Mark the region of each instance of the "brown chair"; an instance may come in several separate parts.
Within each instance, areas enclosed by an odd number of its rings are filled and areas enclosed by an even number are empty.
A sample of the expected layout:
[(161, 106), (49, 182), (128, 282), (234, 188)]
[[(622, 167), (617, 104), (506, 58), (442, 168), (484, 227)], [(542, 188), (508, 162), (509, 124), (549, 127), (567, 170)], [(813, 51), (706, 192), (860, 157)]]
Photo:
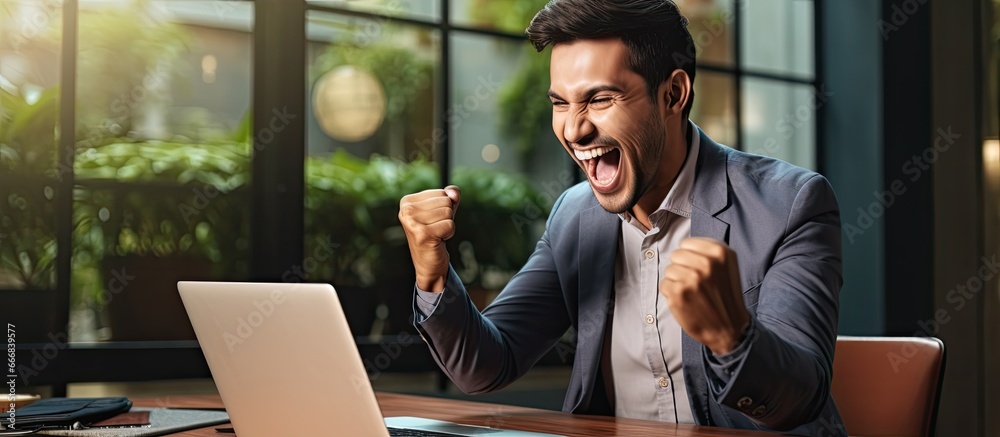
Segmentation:
[(936, 338), (912, 337), (857, 337), (839, 336), (833, 366), (832, 394), (849, 435), (870, 437), (881, 436), (921, 437), (933, 436), (945, 360), (944, 343)]

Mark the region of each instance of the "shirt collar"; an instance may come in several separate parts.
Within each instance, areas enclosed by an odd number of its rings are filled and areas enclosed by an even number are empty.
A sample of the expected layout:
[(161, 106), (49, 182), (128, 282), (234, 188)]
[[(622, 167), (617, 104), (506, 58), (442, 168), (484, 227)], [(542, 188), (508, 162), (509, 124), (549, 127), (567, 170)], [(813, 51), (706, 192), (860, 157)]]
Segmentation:
[[(691, 197), (695, 176), (695, 171), (700, 145), (700, 137), (699, 132), (695, 125), (688, 121), (691, 140), (684, 163), (673, 185), (656, 211), (650, 214), (651, 221), (655, 221), (666, 212), (689, 218), (692, 210)], [(628, 210), (618, 215), (628, 224), (635, 218)]]

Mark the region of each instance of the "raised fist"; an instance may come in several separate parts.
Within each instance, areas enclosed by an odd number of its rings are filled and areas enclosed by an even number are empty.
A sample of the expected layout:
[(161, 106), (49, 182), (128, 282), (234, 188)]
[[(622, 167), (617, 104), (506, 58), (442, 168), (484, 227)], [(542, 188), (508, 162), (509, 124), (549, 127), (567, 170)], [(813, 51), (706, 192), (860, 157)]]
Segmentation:
[(450, 257), (446, 249), (445, 242), (454, 236), (456, 227), (454, 219), (460, 199), (460, 192), (457, 186), (451, 185), (441, 189), (427, 190), (403, 197), (400, 202), (399, 219), (405, 232), (416, 273), (417, 287), (424, 291), (439, 292), (443, 291), (448, 269)]

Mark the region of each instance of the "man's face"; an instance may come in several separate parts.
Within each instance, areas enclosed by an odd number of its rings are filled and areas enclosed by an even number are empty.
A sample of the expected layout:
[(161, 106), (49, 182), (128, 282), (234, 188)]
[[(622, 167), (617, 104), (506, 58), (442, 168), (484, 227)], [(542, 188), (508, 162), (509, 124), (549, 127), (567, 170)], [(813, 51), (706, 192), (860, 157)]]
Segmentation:
[(552, 49), (550, 73), (551, 82), (549, 96), (553, 103), (553, 131), (564, 147), (586, 174), (600, 204), (609, 212), (620, 213), (631, 209), (656, 177), (666, 140), (665, 126), (654, 100), (650, 99), (644, 79), (626, 66), (627, 48), (619, 38), (595, 40), (580, 40), (556, 44)]

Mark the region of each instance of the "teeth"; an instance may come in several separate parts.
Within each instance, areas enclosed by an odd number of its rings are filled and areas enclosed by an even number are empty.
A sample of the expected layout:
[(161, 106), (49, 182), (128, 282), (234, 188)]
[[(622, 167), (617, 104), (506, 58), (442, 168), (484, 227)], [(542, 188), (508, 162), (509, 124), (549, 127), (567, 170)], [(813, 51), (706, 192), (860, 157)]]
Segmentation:
[(601, 156), (612, 149), (609, 147), (598, 147), (598, 148), (587, 150), (586, 151), (574, 150), (574, 153), (577, 159), (583, 161), (595, 158)]

